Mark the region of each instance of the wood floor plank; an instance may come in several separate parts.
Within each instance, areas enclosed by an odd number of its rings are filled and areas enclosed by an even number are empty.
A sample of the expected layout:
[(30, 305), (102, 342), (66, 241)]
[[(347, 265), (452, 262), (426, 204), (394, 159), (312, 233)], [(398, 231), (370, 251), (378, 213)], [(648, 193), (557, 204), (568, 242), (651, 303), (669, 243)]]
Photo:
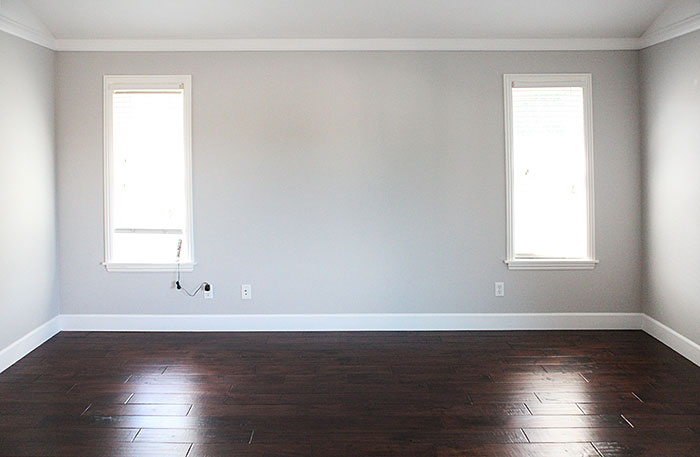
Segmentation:
[(236, 417), (193, 417), (171, 416), (56, 416), (48, 415), (39, 422), (38, 427), (101, 427), (124, 428), (214, 428), (219, 427), (229, 429), (246, 429), (250, 427), (250, 421)]
[(488, 456), (513, 457), (600, 457), (595, 448), (589, 443), (545, 444), (538, 444), (515, 444), (474, 446), (458, 448), (443, 447), (438, 449), (437, 457), (484, 457)]
[(534, 392), (516, 393), (505, 391), (501, 392), (479, 393), (472, 392), (468, 394), (472, 402), (476, 404), (483, 403), (503, 403), (522, 402), (526, 403), (530, 402), (535, 403), (541, 402)]
[(73, 444), (125, 442), (132, 442), (137, 435), (139, 429), (118, 428), (58, 427), (38, 428), (31, 429), (27, 428), (13, 428), (4, 430), (0, 430), (0, 442), (10, 443), (14, 442), (18, 443), (29, 442), (55, 443), (68, 445)]
[[(254, 403), (230, 404), (194, 404), (187, 416), (214, 416), (231, 415), (259, 417), (263, 416), (286, 417), (302, 417), (313, 416), (320, 417), (385, 416), (396, 414), (396, 405), (391, 403), (381, 403), (369, 401), (356, 401), (336, 399), (335, 403), (319, 402), (312, 404), (285, 404), (281, 403), (267, 404)], [(474, 405), (470, 404), (452, 406), (431, 404), (427, 402), (422, 402), (418, 404), (406, 402), (401, 409), (401, 414), (412, 416), (430, 416), (434, 417), (449, 416), (471, 416), (532, 415), (529, 408), (523, 403), (498, 403)], [(579, 409), (573, 414), (584, 414)]]
[(700, 403), (673, 403), (641, 402), (634, 400), (628, 400), (630, 401), (605, 403), (586, 403), (578, 404), (578, 407), (586, 414), (623, 414), (627, 415), (642, 414), (653, 415), (657, 414), (668, 415), (680, 414), (681, 415), (700, 415)]
[(188, 404), (168, 404), (150, 405), (128, 404), (97, 404), (93, 403), (90, 407), (83, 412), (83, 415), (94, 416), (107, 416), (111, 415), (126, 416), (186, 416), (190, 410), (192, 405)]
[(627, 400), (634, 401), (641, 401), (631, 392), (545, 392), (537, 391), (536, 395), (542, 403), (605, 403), (625, 401)]
[(99, 442), (87, 444), (67, 444), (30, 441), (28, 442), (3, 442), (2, 455), (17, 457), (96, 457), (100, 456), (121, 457), (186, 457), (192, 444), (148, 443), (119, 443), (115, 442), (109, 443)]
[(227, 397), (226, 394), (215, 392), (198, 392), (196, 393), (134, 393), (126, 396), (125, 403), (130, 404), (185, 404), (189, 405), (196, 404), (220, 404), (226, 401)]
[(692, 442), (678, 442), (670, 443), (666, 442), (644, 443), (597, 442), (592, 443), (602, 457), (697, 457), (700, 453), (700, 443)]
[(243, 457), (308, 457), (312, 455), (311, 446), (303, 444), (293, 443), (289, 443), (283, 447), (275, 446), (271, 447), (259, 446), (251, 446), (246, 443), (240, 444), (201, 444), (195, 443), (192, 448), (187, 457), (232, 457), (230, 456)]
[[(529, 402), (525, 404), (532, 415), (575, 415), (584, 414), (584, 411), (574, 403), (545, 403)], [(611, 414), (617, 414), (616, 412)]]
[(138, 442), (182, 443), (200, 443), (223, 444), (249, 444), (253, 435), (253, 430), (246, 429), (238, 431), (234, 431), (223, 429), (177, 429), (155, 428), (145, 428), (140, 431), (133, 441)]
[(619, 428), (626, 428), (630, 426), (623, 417), (616, 415), (601, 415), (597, 416), (587, 415), (572, 415), (536, 416), (532, 416), (470, 417), (446, 417), (443, 419), (446, 429), (456, 429), (505, 428)]
[(636, 427), (652, 427), (656, 426), (671, 427), (694, 427), (700, 425), (700, 415), (672, 414), (639, 414), (635, 413), (624, 416), (629, 421)]
[(211, 385), (207, 384), (203, 385), (199, 384), (165, 384), (159, 385), (119, 383), (76, 383), (70, 390), (71, 393), (81, 394), (88, 393), (142, 393), (198, 393), (200, 392), (209, 394), (218, 392), (224, 394), (231, 388), (231, 384), (217, 384)]
[(531, 443), (539, 443), (597, 442), (605, 442), (613, 440), (620, 442), (630, 443), (650, 441), (659, 442), (699, 441), (700, 438), (695, 436), (689, 429), (679, 428), (647, 428), (643, 429), (637, 428), (622, 429), (602, 428), (577, 428), (533, 429), (525, 428), (524, 432)]

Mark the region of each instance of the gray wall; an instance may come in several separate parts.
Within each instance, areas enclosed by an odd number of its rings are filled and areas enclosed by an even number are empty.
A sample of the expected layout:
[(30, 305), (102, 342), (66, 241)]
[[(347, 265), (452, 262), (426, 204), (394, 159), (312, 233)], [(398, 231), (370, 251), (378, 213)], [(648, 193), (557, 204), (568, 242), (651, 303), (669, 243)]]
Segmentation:
[(57, 277), (55, 193), (54, 88), (55, 63), (53, 52), (0, 31), (0, 216), (0, 346), (0, 350), (57, 315), (59, 307)]
[(643, 154), (645, 191), (644, 206), (645, 268), (645, 292), (644, 309), (646, 313), (699, 344), (700, 341), (700, 32), (696, 32), (641, 51), (643, 114)]
[[(58, 176), (63, 313), (300, 313), (483, 312), (640, 312), (640, 192), (638, 74), (638, 52), (387, 52), (81, 53), (61, 52), (57, 58)], [(189, 286), (205, 280), (215, 285), (215, 300), (190, 299), (171, 288), (173, 273), (108, 273), (103, 269), (102, 172), (102, 74), (193, 74), (193, 139), (196, 270), (182, 278)], [(502, 74), (509, 72), (592, 72), (594, 101), (597, 251), (601, 264), (595, 271), (515, 272), (505, 268), (505, 203)], [(240, 283), (253, 284), (253, 301), (240, 301)], [(493, 297), (493, 281), (506, 281), (506, 298)]]

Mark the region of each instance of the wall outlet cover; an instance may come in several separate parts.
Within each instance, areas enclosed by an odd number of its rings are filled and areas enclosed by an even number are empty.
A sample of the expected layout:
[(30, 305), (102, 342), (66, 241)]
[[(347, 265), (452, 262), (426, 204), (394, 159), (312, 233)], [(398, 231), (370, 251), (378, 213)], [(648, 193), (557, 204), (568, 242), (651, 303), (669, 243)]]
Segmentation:
[(496, 282), (494, 283), (495, 287), (495, 296), (500, 297), (504, 297), (505, 295), (505, 291), (504, 282)]
[(241, 287), (241, 299), (247, 300), (248, 299), (252, 299), (252, 286), (249, 284), (242, 284)]

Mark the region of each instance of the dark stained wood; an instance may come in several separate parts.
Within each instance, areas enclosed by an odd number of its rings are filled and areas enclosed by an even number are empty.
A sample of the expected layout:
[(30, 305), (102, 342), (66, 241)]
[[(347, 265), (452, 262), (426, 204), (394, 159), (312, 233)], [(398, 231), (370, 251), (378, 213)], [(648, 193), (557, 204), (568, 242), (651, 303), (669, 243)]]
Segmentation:
[(645, 457), (700, 457), (700, 368), (641, 331), (485, 332), (181, 333), (61, 332), (0, 375), (0, 456), (97, 456), (414, 457)]
[(643, 441), (635, 443), (605, 442), (594, 443), (594, 445), (602, 457), (652, 457), (695, 456), (700, 455), (697, 442), (673, 442), (651, 443)]
[(538, 443), (534, 444), (489, 445), (481, 446), (468, 446), (460, 448), (447, 448), (443, 447), (438, 449), (438, 457), (484, 457), (488, 456), (513, 457), (601, 457), (595, 449), (590, 443), (544, 444)]
[[(525, 404), (532, 415), (575, 415), (584, 414), (584, 412), (577, 404), (571, 403), (547, 403), (549, 404), (533, 402), (529, 402)], [(611, 413), (615, 415), (615, 412)]]
[(24, 442), (12, 441), (1, 443), (3, 455), (34, 457), (39, 456), (58, 456), (62, 457), (87, 456), (149, 457), (169, 456), (174, 457), (187, 457), (191, 444), (140, 443), (132, 443), (99, 441), (91, 443), (72, 443), (68, 444), (29, 440)]
[(183, 404), (179, 405), (173, 405), (161, 404), (157, 405), (143, 404), (100, 404), (92, 403), (90, 407), (83, 412), (83, 415), (96, 416), (110, 416), (114, 415), (135, 416), (184, 416), (188, 414), (192, 405)]

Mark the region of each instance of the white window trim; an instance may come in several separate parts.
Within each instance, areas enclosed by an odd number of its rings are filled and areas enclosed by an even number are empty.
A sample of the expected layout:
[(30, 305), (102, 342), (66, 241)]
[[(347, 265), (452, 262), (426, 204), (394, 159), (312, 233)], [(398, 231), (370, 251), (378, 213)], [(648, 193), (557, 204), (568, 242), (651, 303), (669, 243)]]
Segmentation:
[[(595, 254), (594, 175), (593, 146), (592, 93), (592, 74), (504, 74), (505, 133), (506, 169), (506, 257), (505, 262), (510, 270), (591, 270), (599, 263)], [(511, 88), (515, 86), (522, 87), (579, 87), (583, 88), (584, 106), (584, 129), (586, 153), (587, 216), (588, 222), (588, 247), (587, 258), (583, 259), (548, 258), (516, 258), (513, 246), (513, 207), (512, 203), (514, 183), (513, 167), (512, 96)]]
[[(191, 75), (103, 75), (103, 134), (104, 144), (103, 148), (104, 216), (104, 260), (103, 264), (108, 272), (169, 272), (180, 271), (184, 272), (193, 271), (195, 264), (194, 238), (193, 231), (192, 178), (191, 112)], [(186, 221), (187, 235), (192, 261), (180, 263), (119, 263), (111, 261), (111, 235), (113, 228), (110, 221), (112, 153), (112, 91), (120, 89), (184, 89), (184, 148), (185, 158), (184, 169), (185, 175)]]

